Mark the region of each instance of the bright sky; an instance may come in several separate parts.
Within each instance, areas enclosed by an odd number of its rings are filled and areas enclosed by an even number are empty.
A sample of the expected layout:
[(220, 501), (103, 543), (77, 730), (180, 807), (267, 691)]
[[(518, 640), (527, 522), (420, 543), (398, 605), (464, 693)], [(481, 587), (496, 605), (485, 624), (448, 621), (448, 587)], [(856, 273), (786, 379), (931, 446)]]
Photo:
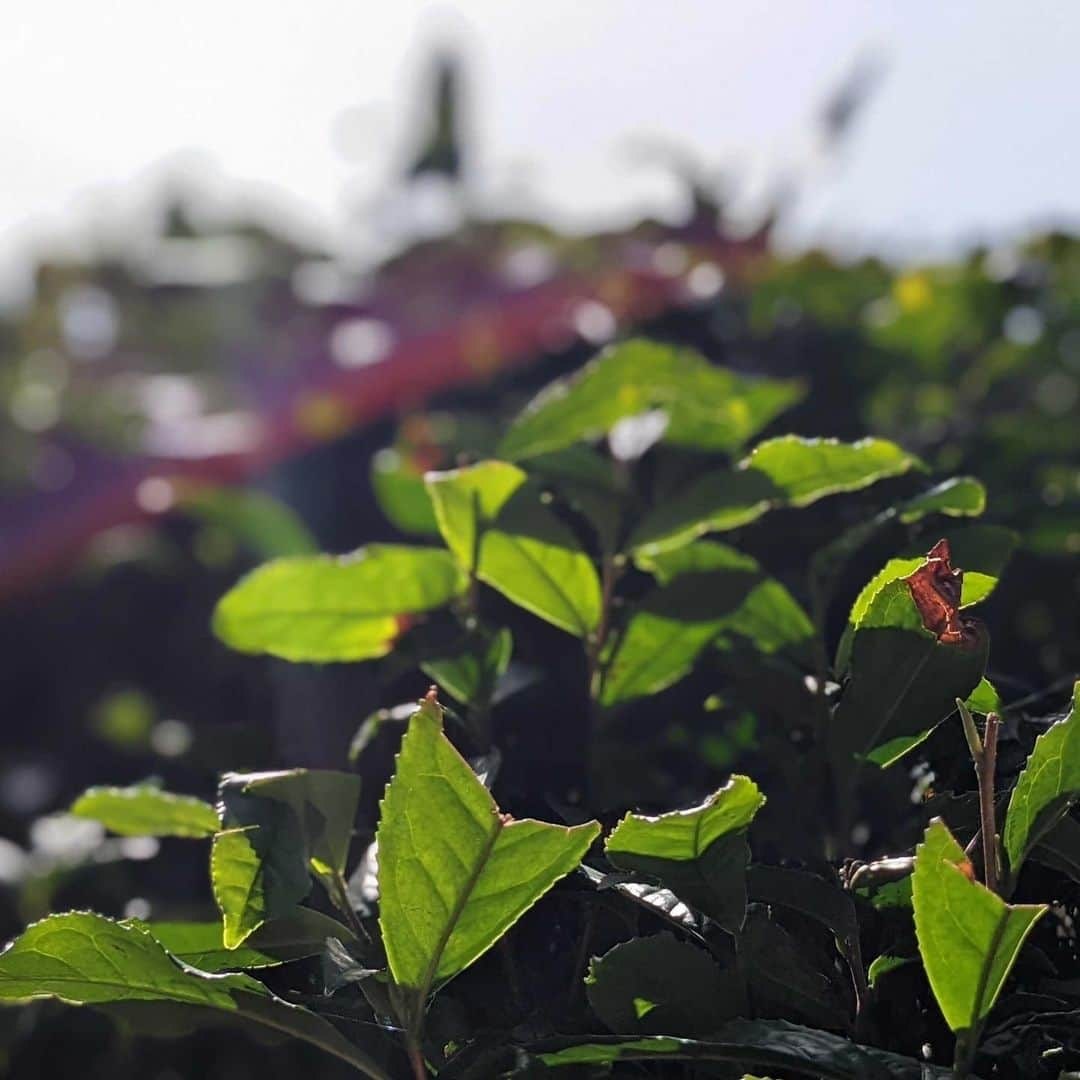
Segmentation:
[[(656, 166), (630, 166), (625, 148), (632, 136), (660, 136), (689, 148), (758, 194), (791, 176), (804, 175), (803, 194), (786, 234), (791, 243), (825, 242), (849, 250), (877, 249), (914, 256), (1055, 221), (1080, 222), (1080, 95), (1076, 91), (1080, 6), (1061, 2), (801, 0), (744, 1), (651, 0), (466, 0), (452, 9), (414, 0), (190, 0), (174, 10), (140, 0), (38, 0), (7, 16), (0, 47), (0, 271), (22, 260), (28, 250), (130, 219), (171, 168), (182, 167), (218, 196), (237, 191), (339, 237), (349, 208), (372, 192), (389, 167), (394, 140), (405, 124), (422, 44), (447, 27), (470, 46), (481, 177), (489, 192), (527, 186), (529, 206), (565, 223), (586, 224), (673, 205), (675, 186)], [(865, 51), (885, 59), (885, 75), (838, 162), (813, 164), (813, 117), (823, 97)]]

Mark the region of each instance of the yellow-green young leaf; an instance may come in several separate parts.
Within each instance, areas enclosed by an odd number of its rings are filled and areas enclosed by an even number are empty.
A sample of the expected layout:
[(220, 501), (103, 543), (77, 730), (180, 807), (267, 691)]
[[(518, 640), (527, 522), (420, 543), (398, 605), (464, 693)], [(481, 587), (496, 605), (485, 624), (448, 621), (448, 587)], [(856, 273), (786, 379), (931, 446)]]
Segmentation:
[(89, 789), (75, 801), (70, 811), (73, 815), (98, 821), (112, 832), (126, 836), (144, 836), (202, 838), (213, 836), (219, 826), (217, 813), (212, 806), (196, 798), (169, 793), (147, 783), (124, 788), (114, 787), (95, 787)]
[(527, 481), (525, 472), (505, 462), (490, 461), (445, 473), (428, 473), (426, 480), (442, 535), (461, 566), (520, 606), (570, 633), (583, 637), (598, 626), (601, 606), (600, 584), (596, 569), (569, 528), (543, 503), (540, 489)]
[(1043, 905), (1010, 905), (977, 881), (971, 864), (941, 818), (933, 820), (917, 849), (912, 890), (916, 935), (927, 976), (946, 1022), (954, 1032), (975, 1030), (990, 1011), (1028, 933), (1047, 908)]
[(124, 924), (137, 926), (151, 934), (171, 955), (199, 970), (211, 973), (268, 967), (323, 953), (327, 937), (335, 937), (344, 942), (355, 942), (355, 936), (351, 930), (336, 920), (310, 908), (297, 907), (292, 915), (265, 923), (248, 938), (242, 947), (227, 950), (223, 941), (222, 922), (159, 922), (145, 923), (138, 920), (125, 920)]
[(29, 927), (0, 954), (0, 1004), (24, 1004), (49, 997), (72, 1005), (133, 1006), (139, 1003), (164, 1003), (190, 1011), (216, 1010), (313, 1043), (377, 1080), (388, 1080), (388, 1075), (372, 1058), (313, 1013), (280, 1000), (255, 979), (243, 974), (206, 974), (178, 963), (147, 931), (137, 926), (121, 924), (87, 911), (53, 915)]
[(1006, 815), (1003, 842), (1010, 869), (1010, 882), (1014, 886), (1023, 862), (1032, 849), (1080, 797), (1080, 681), (1074, 687), (1072, 705), (1069, 713), (1036, 739), (1033, 750), (1013, 790)]
[(754, 782), (745, 776), (733, 776), (728, 783), (697, 807), (656, 816), (626, 814), (604, 843), (607, 857), (614, 866), (654, 878), (680, 898), (734, 932), (744, 924), (746, 902), (747, 829), (765, 800)]
[(992, 712), (1001, 713), (1002, 703), (999, 695), (994, 686), (987, 678), (983, 677), (968, 697), (965, 703), (970, 711), (986, 715)]
[(425, 477), (425, 484), (431, 497), (438, 526), (444, 540), (462, 567), (468, 571), (476, 569), (480, 537), (493, 523), (506, 502), (527, 480), (526, 472), (507, 462), (488, 460), (468, 467), (442, 472), (429, 472)]
[(597, 822), (570, 828), (502, 815), (487, 790), (443, 734), (440, 707), (429, 698), (420, 705), (403, 740), (394, 775), (383, 800), (377, 838), (379, 854), (380, 925), (390, 971), (396, 984), (409, 992), (411, 1010), (421, 1009), (429, 993), (458, 973), (489, 949), (510, 926), (561, 878), (576, 867), (601, 829)]
[(555, 451), (579, 441), (606, 435), (619, 420), (654, 409), (663, 409), (668, 420), (664, 438), (669, 443), (708, 450), (733, 451), (802, 397), (804, 390), (799, 382), (747, 377), (712, 365), (694, 350), (638, 339), (611, 346), (572, 377), (550, 384), (523, 410), (499, 446), (500, 455), (516, 461)]
[(399, 616), (426, 611), (444, 605), (464, 589), (466, 580), (450, 554), (442, 550), (401, 545), (369, 545), (346, 557), (316, 556), (281, 559), (266, 564), (245, 577), (217, 603), (213, 620), (214, 632), (229, 646), (246, 653), (265, 653), (294, 661), (323, 662), (371, 659), (387, 654), (402, 629)]
[(652, 554), (682, 545), (705, 532), (730, 530), (747, 524), (774, 507), (803, 507), (832, 494), (857, 491), (881, 480), (922, 467), (918, 459), (889, 440), (868, 439), (846, 444), (834, 439), (809, 439), (791, 435), (762, 442), (732, 472), (708, 473), (649, 513), (630, 538), (629, 547), (637, 553)]

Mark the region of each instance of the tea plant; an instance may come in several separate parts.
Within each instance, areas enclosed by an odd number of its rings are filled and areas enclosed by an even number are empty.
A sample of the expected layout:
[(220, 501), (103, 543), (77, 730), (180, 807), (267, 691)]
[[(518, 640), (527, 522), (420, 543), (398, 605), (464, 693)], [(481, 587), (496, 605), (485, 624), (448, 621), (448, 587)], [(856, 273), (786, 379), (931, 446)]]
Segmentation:
[[(929, 478), (920, 459), (887, 439), (756, 438), (803, 394), (800, 383), (738, 375), (683, 349), (629, 340), (543, 392), (512, 423), (492, 456), (426, 475), (400, 455), (376, 460), (375, 487), (392, 522), (442, 542), (372, 544), (346, 557), (306, 555), (275, 559), (243, 578), (217, 605), (213, 629), (233, 649), (300, 662), (370, 662), (388, 687), (417, 669), (435, 685), (416, 705), (386, 708), (361, 725), (344, 771), (305, 769), (223, 775), (217, 807), (149, 785), (89, 789), (70, 809), (122, 835), (182, 837), (207, 843), (217, 917), (203, 922), (116, 921), (87, 911), (54, 914), (28, 927), (0, 956), (0, 1002), (19, 1004), (45, 997), (102, 1008), (147, 1031), (168, 1011), (184, 1022), (231, 1019), (312, 1043), (372, 1078), (603, 1075), (908, 1077), (987, 1075), (1055, 1075), (1079, 1064), (1080, 983), (1032, 941), (1070, 880), (1080, 880), (1080, 827), (1068, 811), (1080, 795), (1080, 683), (1069, 712), (1047, 723), (1023, 763), (1024, 735), (985, 676), (990, 635), (968, 610), (991, 594), (1015, 541), (1007, 530), (960, 521), (982, 515), (987, 495), (974, 477)], [(501, 744), (558, 719), (529, 712), (520, 687), (559, 673), (529, 667), (536, 618), (579, 640), (580, 698), (562, 705), (578, 733), (576, 782), (552, 786), (536, 820), (537, 795), (503, 783)], [(889, 807), (888, 844), (917, 817), (922, 837), (913, 854), (880, 845), (869, 863), (852, 859), (867, 846), (865, 814), (888, 779), (921, 755), (963, 790), (923, 792), (918, 807)], [(782, 530), (833, 531), (789, 588), (744, 550), (715, 539), (773, 515)], [(846, 566), (876, 544), (894, 553), (858, 594), (837, 641), (828, 621)], [(361, 810), (368, 750), (408, 722), (375, 822)], [(673, 808), (655, 807), (656, 784), (638, 779), (681, 746), (670, 791), (698, 790)], [(706, 708), (672, 716), (680, 687), (709, 686)], [(843, 520), (804, 508), (858, 491)], [(994, 1008), (1013, 970), (1023, 983), (1006, 1013)], [(757, 761), (759, 776), (715, 775), (741, 759)], [(999, 733), (1008, 721), (1012, 766), (1000, 765)], [(1058, 940), (1069, 937), (1065, 908), (1058, 904)], [(885, 490), (860, 521), (850, 511)], [(972, 764), (955, 760), (962, 733)]]

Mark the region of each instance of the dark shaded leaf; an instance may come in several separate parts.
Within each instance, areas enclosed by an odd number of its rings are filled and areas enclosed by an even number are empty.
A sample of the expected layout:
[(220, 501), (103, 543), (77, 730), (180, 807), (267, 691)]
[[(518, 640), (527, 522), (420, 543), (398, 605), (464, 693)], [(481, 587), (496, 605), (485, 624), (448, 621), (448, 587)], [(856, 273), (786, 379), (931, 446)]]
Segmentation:
[(593, 957), (585, 980), (589, 1004), (608, 1028), (619, 1034), (672, 1034), (693, 1037), (715, 1031), (723, 1022), (744, 1012), (746, 1005), (741, 980), (733, 969), (724, 971), (706, 952), (667, 933), (633, 939), (615, 946), (601, 957)]

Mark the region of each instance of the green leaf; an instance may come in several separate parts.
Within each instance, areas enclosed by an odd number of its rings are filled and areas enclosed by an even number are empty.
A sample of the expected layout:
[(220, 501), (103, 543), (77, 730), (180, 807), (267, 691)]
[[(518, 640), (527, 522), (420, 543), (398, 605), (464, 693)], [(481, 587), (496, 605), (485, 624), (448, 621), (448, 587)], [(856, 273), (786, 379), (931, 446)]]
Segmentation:
[(528, 461), (528, 471), (552, 487), (571, 508), (586, 519), (595, 532), (601, 549), (610, 555), (616, 553), (630, 496), (617, 482), (611, 462), (586, 445), (578, 444), (553, 453), (537, 456)]
[(328, 936), (351, 942), (356, 939), (352, 931), (337, 921), (310, 908), (298, 907), (291, 915), (265, 923), (247, 938), (244, 945), (234, 949), (224, 947), (222, 922), (158, 922), (144, 923), (128, 919), (125, 924), (137, 925), (151, 934), (171, 955), (195, 968), (211, 973), (268, 967), (322, 953)]
[(311, 883), (298, 824), (288, 807), (270, 804), (258, 810), (259, 823), (224, 830), (215, 836), (211, 852), (211, 874), (214, 897), (223, 917), (223, 943), (226, 949), (236, 949), (268, 920), (281, 917), (293, 909), (310, 891)]
[(612, 865), (654, 878), (688, 904), (694, 906), (733, 933), (742, 928), (746, 907), (747, 828), (766, 799), (746, 776), (733, 776), (729, 782), (698, 806), (653, 817), (627, 813), (605, 841), (605, 852)]
[(745, 995), (735, 971), (722, 971), (709, 954), (666, 933), (625, 941), (591, 961), (585, 981), (589, 1003), (602, 1022), (616, 1034), (672, 1034), (683, 1036), (707, 1034), (745, 1010)]
[(786, 506), (803, 507), (829, 495), (860, 490), (884, 479), (897, 476), (922, 466), (918, 458), (888, 440), (867, 437), (854, 443), (846, 443), (833, 439), (809, 439), (789, 434), (759, 444), (739, 467), (754, 470), (766, 476), (783, 494)]
[(849, 893), (839, 886), (807, 871), (780, 867), (753, 865), (747, 871), (748, 898), (753, 902), (786, 908), (800, 912), (829, 929), (836, 938), (841, 953), (850, 964), (861, 964), (859, 926), (854, 904)]
[(619, 420), (660, 407), (669, 417), (664, 439), (672, 444), (719, 451), (733, 451), (801, 397), (804, 389), (798, 382), (748, 378), (714, 366), (693, 350), (637, 339), (609, 347), (573, 377), (553, 383), (538, 395), (515, 421), (499, 447), (499, 455), (516, 461), (555, 451), (582, 440), (605, 436)]
[(425, 700), (411, 721), (398, 756), (396, 770), (382, 803), (378, 833), (380, 900), (380, 924), (390, 971), (398, 986), (410, 992), (413, 1024), (430, 991), (445, 983), (489, 949), (509, 927), (560, 879), (577, 866), (601, 828), (595, 821), (572, 829), (531, 820), (515, 820), (501, 813), (487, 790), (442, 732), (441, 711), (433, 700)]
[[(299, 825), (304, 844), (314, 872), (324, 874), (329, 871), (344, 874), (361, 788), (361, 778), (354, 774), (331, 770), (294, 769), (252, 774), (226, 774), (222, 779), (222, 797), (226, 810), (225, 823), (245, 823), (243, 809), (234, 810), (237, 795), (272, 801), (287, 806), (293, 813)], [(250, 799), (241, 799), (243, 807), (250, 805)]]
[(387, 654), (403, 627), (399, 616), (430, 610), (446, 604), (464, 589), (466, 580), (447, 551), (398, 545), (370, 545), (344, 557), (317, 556), (282, 559), (263, 565), (244, 578), (219, 601), (213, 616), (214, 631), (223, 642), (243, 653), (268, 653), (292, 661), (326, 662), (371, 659)]
[(879, 439), (864, 439), (852, 444), (830, 439), (808, 439), (791, 435), (762, 442), (732, 472), (710, 472), (648, 514), (632, 535), (628, 546), (637, 553), (649, 555), (684, 544), (705, 532), (730, 530), (751, 523), (771, 508), (780, 507), (803, 507), (829, 495), (860, 490), (882, 479), (896, 476), (922, 465), (917, 458), (890, 441)]
[(570, 633), (583, 637), (598, 626), (601, 606), (600, 585), (595, 568), (573, 534), (543, 502), (539, 490), (518, 467), (503, 462), (488, 461), (463, 469), (426, 475), (443, 538), (462, 566), (520, 606)]
[(911, 524), (932, 513), (940, 513), (952, 517), (979, 516), (986, 510), (986, 490), (981, 482), (970, 476), (952, 477), (902, 503), (897, 508), (897, 516), (902, 524)]
[(223, 830), (215, 836), (211, 856), (212, 881), (215, 898), (223, 915), (225, 947), (234, 949), (267, 920), (288, 916), (310, 890), (310, 873), (317, 875), (338, 904), (360, 790), (360, 777), (335, 771), (298, 769), (265, 773), (224, 775), (220, 788)]
[(204, 838), (212, 836), (219, 828), (218, 815), (212, 806), (196, 798), (169, 793), (147, 783), (124, 788), (114, 787), (92, 787), (75, 801), (70, 810), (73, 815), (98, 821), (112, 832), (126, 836), (142, 836)]
[(505, 672), (512, 654), (513, 640), (509, 629), (503, 628), (493, 634), (468, 636), (453, 653), (425, 660), (421, 664), (421, 669), (452, 697), (466, 705), (475, 705), (489, 702), (497, 681)]
[(906, 580), (895, 580), (880, 588), (852, 635), (851, 676), (827, 729), (832, 761), (841, 772), (849, 770), (856, 757), (867, 757), (884, 768), (928, 735), (929, 731), (954, 711), (956, 698), (966, 698), (978, 685), (985, 668), (989, 644), (984, 626), (976, 624), (976, 639), (970, 643), (950, 644), (938, 642), (934, 633), (925, 628)]
[(638, 1061), (704, 1061), (789, 1072), (819, 1080), (948, 1080), (949, 1071), (884, 1051), (856, 1044), (841, 1036), (783, 1021), (731, 1020), (720, 1028), (708, 1042), (662, 1036), (655, 1036), (629, 1040), (597, 1040), (538, 1055), (547, 1067)]
[[(964, 568), (960, 608), (968, 608), (986, 599), (994, 589), (1018, 541), (1016, 532), (996, 526), (977, 525), (949, 530), (949, 537), (953, 565)], [(887, 583), (909, 576), (926, 561), (925, 554), (909, 552), (888, 562), (860, 592), (852, 607), (846, 628), (837, 649), (836, 670), (839, 675), (845, 673), (849, 662), (853, 630), (862, 622), (873, 599)]]
[(1003, 846), (1009, 862), (1010, 885), (1015, 887), (1021, 866), (1029, 853), (1067, 812), (1070, 806), (1080, 798), (1080, 681), (1074, 687), (1070, 712), (1036, 739), (1033, 750), (1012, 792), (1007, 811), (1003, 836)]
[(658, 692), (682, 678), (708, 644), (735, 635), (749, 639), (761, 652), (770, 653), (799, 646), (813, 637), (813, 624), (784, 586), (765, 575), (754, 559), (728, 546), (701, 540), (685, 547), (636, 560), (638, 566), (655, 574), (663, 585), (645, 596), (633, 610), (607, 661), (600, 702), (606, 706)]
[(439, 531), (431, 499), (425, 484), (423, 471), (418, 469), (397, 449), (385, 448), (373, 455), (370, 472), (370, 477), (374, 495), (384, 515), (400, 532), (436, 537)]
[(968, 697), (965, 703), (970, 711), (986, 715), (992, 712), (1000, 714), (1002, 707), (1001, 699), (991, 682), (983, 677)]
[(299, 517), (281, 501), (259, 491), (237, 488), (222, 487), (181, 492), (178, 508), (205, 523), (228, 534), (233, 540), (261, 558), (270, 559), (286, 556), (307, 555), (318, 551), (315, 539)]
[(845, 1028), (848, 1023), (847, 1008), (832, 980), (812, 962), (810, 953), (780, 925), (772, 920), (761, 905), (750, 907), (739, 941), (738, 964), (745, 977), (755, 1014), (767, 1018), (793, 1017), (827, 1028)]
[(882, 954), (875, 958), (867, 970), (868, 983), (871, 989), (876, 989), (878, 981), (885, 975), (894, 970), (916, 963), (915, 958), (886, 954)]
[(914, 921), (920, 952), (933, 993), (950, 1028), (955, 1032), (976, 1030), (991, 1009), (1029, 931), (1046, 910), (1044, 905), (1010, 905), (975, 880), (972, 865), (942, 820), (934, 818), (917, 850), (913, 878)]
[(244, 974), (206, 974), (177, 963), (148, 932), (136, 926), (120, 924), (87, 911), (54, 915), (30, 926), (0, 954), (0, 1003), (25, 1004), (38, 999), (53, 998), (71, 1005), (105, 1005), (161, 1002), (183, 1007), (214, 1010), (311, 1042), (377, 1080), (389, 1080), (389, 1074), (359, 1048), (314, 1014), (278, 999), (258, 981)]
[(1032, 850), (1029, 857), (1066, 875), (1075, 882), (1080, 883), (1080, 822), (1069, 816), (1064, 816), (1045, 834)]

